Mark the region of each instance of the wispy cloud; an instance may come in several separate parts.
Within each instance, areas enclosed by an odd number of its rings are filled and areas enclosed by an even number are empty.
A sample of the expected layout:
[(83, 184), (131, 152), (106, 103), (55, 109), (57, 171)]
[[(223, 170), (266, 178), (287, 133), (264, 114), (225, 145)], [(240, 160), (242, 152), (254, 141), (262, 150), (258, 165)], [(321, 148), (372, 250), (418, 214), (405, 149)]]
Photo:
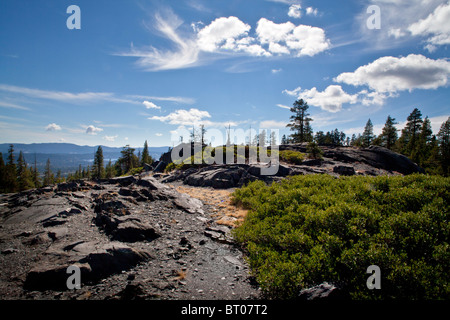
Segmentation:
[(31, 110), (30, 108), (15, 104), (6, 102), (0, 101), (0, 107), (7, 108), (22, 110), (27, 110), (27, 111)]
[(182, 38), (177, 32), (183, 21), (170, 10), (166, 10), (163, 17), (160, 13), (155, 15), (156, 25), (153, 27), (162, 34), (162, 35), (173, 43), (175, 50), (160, 50), (153, 47), (141, 49), (136, 49), (132, 43), (130, 50), (125, 52), (116, 53), (117, 56), (132, 57), (138, 58), (137, 65), (148, 71), (155, 71), (177, 69), (191, 67), (199, 64), (198, 54), (199, 56), (199, 50), (196, 44), (195, 38)]

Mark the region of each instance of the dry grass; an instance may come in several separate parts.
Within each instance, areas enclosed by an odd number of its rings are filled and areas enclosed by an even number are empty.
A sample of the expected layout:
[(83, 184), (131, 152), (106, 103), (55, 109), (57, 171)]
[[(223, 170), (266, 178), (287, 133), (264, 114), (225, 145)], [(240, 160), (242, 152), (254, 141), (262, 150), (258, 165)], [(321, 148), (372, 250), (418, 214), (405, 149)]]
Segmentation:
[(216, 219), (216, 223), (233, 227), (235, 227), (242, 223), (247, 214), (248, 211), (238, 207), (232, 204), (230, 199), (232, 191), (228, 190), (218, 190), (210, 188), (193, 187), (183, 186), (179, 186), (176, 188), (178, 192), (187, 194), (194, 198), (201, 200), (205, 204), (213, 207), (212, 211), (214, 212), (212, 216)]

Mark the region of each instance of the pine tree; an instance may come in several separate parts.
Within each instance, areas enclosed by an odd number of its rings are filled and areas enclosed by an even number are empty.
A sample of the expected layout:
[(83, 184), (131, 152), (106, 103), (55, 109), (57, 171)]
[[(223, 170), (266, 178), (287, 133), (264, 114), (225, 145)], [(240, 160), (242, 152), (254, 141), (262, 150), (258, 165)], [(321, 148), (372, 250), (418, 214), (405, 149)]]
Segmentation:
[(139, 160), (135, 154), (134, 153), (135, 149), (130, 147), (129, 145), (126, 145), (121, 152), (122, 156), (117, 160), (116, 165), (120, 174), (124, 174), (128, 172), (139, 165)]
[(421, 166), (423, 166), (426, 160), (429, 158), (431, 149), (430, 148), (430, 144), (433, 136), (432, 132), (431, 123), (427, 116), (423, 121), (419, 136), (416, 143), (415, 147), (411, 154), (411, 159)]
[(46, 186), (50, 185), (54, 183), (54, 176), (51, 170), (51, 166), (50, 159), (47, 159), (46, 165), (45, 167), (44, 176), (43, 185)]
[(152, 164), (153, 162), (153, 160), (151, 156), (149, 155), (147, 139), (144, 144), (144, 148), (141, 157), (141, 163), (140, 161), (141, 166), (144, 166), (144, 164)]
[(382, 130), (381, 137), (381, 146), (382, 146), (388, 149), (392, 150), (398, 138), (397, 130), (395, 126), (396, 123), (394, 118), (393, 118), (389, 115)]
[(287, 139), (285, 134), (282, 136), (281, 143), (283, 145), (287, 144)]
[(104, 164), (104, 160), (102, 148), (103, 147), (99, 146), (95, 154), (94, 161), (92, 169), (92, 178), (95, 179), (101, 179), (104, 177), (105, 173)]
[(111, 179), (109, 178), (113, 178), (115, 174), (114, 173), (114, 169), (112, 164), (111, 159), (110, 159), (106, 166), (105, 170), (105, 174), (106, 178)]
[(7, 192), (16, 192), (18, 188), (16, 170), (16, 165), (14, 161), (14, 146), (11, 144), (8, 150), (8, 158), (7, 156), (8, 161), (6, 167), (5, 182)]
[(412, 153), (415, 149), (418, 138), (420, 134), (420, 130), (423, 122), (421, 113), (416, 107), (407, 118), (407, 122), (398, 141), (397, 146), (397, 150), (406, 156), (410, 157)]
[(438, 137), (439, 151), (439, 159), (442, 169), (444, 175), (449, 177), (450, 173), (450, 116), (441, 126), (440, 130), (437, 136)]
[(17, 177), (18, 191), (22, 191), (33, 188), (31, 177), (29, 174), (29, 170), (28, 170), (26, 162), (23, 155), (22, 151), (20, 151), (17, 163), (17, 171), (16, 175)]
[(35, 187), (35, 188), (39, 188), (41, 185), (40, 179), (39, 177), (39, 173), (37, 168), (37, 164), (36, 153), (34, 156), (34, 168), (32, 170), (32, 177), (33, 183)]
[(363, 147), (368, 147), (371, 145), (374, 138), (373, 129), (373, 125), (370, 119), (369, 119), (366, 124), (362, 136)]
[(299, 143), (313, 140), (312, 139), (312, 129), (310, 123), (314, 119), (309, 118), (309, 114), (307, 111), (309, 108), (308, 103), (301, 99), (294, 102), (293, 107), (289, 110), (295, 114), (290, 117), (291, 121), (286, 127), (290, 127), (291, 131), (296, 131), (291, 136), (295, 143)]
[(6, 166), (4, 162), (2, 153), (0, 153), (0, 193), (6, 192)]

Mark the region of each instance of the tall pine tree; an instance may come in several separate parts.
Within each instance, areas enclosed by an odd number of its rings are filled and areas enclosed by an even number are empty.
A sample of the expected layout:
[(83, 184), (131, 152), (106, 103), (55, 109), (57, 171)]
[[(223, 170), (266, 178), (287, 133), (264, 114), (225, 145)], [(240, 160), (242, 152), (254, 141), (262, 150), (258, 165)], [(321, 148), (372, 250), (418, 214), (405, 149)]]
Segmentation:
[(401, 153), (409, 157), (410, 157), (415, 149), (420, 133), (423, 122), (421, 113), (419, 109), (415, 108), (407, 118), (407, 122), (398, 141), (397, 146), (397, 150)]
[(100, 179), (104, 178), (105, 174), (104, 164), (104, 160), (102, 148), (103, 147), (99, 146), (95, 154), (94, 161), (92, 169), (92, 178), (95, 179)]
[(363, 147), (368, 147), (371, 145), (374, 138), (373, 129), (373, 125), (371, 119), (369, 119), (366, 124), (363, 132), (362, 137)]
[(153, 160), (151, 156), (149, 155), (147, 139), (144, 144), (144, 148), (141, 156), (141, 160), (140, 162), (141, 166), (144, 166), (144, 164), (152, 164), (153, 162)]
[(312, 129), (310, 123), (314, 119), (309, 118), (309, 113), (307, 112), (309, 108), (308, 104), (302, 99), (295, 101), (292, 108), (290, 110), (293, 114), (290, 118), (290, 122), (287, 126), (292, 131), (296, 131), (291, 136), (294, 142), (294, 143), (298, 143), (312, 141)]
[(442, 124), (437, 137), (438, 137), (439, 151), (439, 159), (442, 169), (444, 176), (450, 176), (450, 117)]
[(388, 149), (392, 150), (398, 138), (397, 130), (395, 126), (396, 122), (395, 123), (395, 118), (393, 118), (389, 115), (382, 130), (381, 137), (381, 146), (382, 146)]

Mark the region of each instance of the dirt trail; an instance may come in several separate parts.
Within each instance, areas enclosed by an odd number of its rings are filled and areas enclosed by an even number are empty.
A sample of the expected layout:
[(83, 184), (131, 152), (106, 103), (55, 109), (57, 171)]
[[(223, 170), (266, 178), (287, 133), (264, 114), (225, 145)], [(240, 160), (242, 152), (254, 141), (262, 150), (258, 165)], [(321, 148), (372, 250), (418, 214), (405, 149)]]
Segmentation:
[(231, 203), (231, 195), (234, 189), (228, 189), (222, 190), (206, 187), (193, 187), (185, 185), (182, 185), (175, 188), (178, 192), (187, 194), (192, 197), (200, 200), (207, 206), (209, 206), (209, 210), (212, 212), (212, 216), (217, 224), (226, 225), (231, 227), (235, 227), (242, 223), (249, 211), (242, 208), (237, 207)]

